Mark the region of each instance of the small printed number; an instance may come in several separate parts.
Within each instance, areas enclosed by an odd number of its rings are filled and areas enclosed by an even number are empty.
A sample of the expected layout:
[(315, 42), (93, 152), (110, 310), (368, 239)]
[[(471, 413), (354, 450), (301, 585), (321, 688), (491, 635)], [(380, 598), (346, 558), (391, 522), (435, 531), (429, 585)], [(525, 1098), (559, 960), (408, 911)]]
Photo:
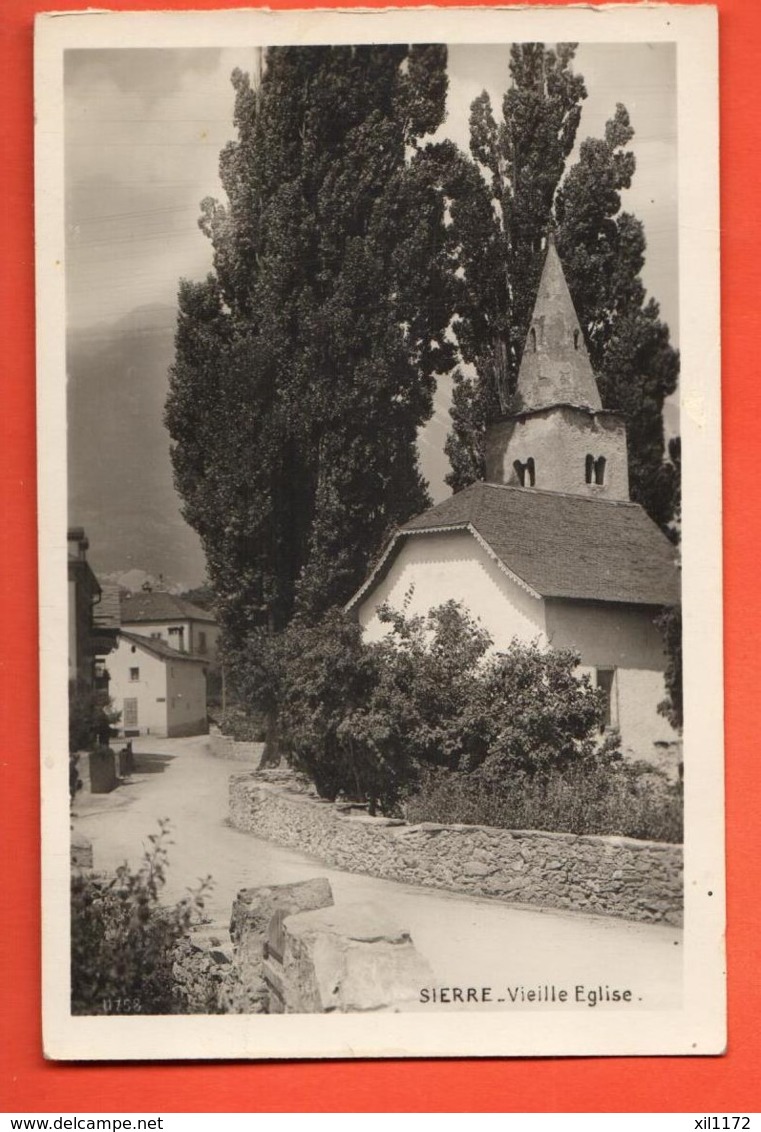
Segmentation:
[(135, 1014), (140, 1013), (142, 1008), (140, 999), (135, 998), (111, 998), (103, 1000), (103, 1012), (106, 1014)]

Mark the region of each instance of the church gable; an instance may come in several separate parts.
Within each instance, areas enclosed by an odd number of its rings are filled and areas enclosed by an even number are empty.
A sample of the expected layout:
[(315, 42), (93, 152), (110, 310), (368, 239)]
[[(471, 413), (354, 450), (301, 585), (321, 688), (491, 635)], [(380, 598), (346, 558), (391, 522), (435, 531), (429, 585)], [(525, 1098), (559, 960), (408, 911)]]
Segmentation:
[(433, 530), (413, 537), (401, 535), (392, 547), (384, 563), (380, 564), (369, 588), (355, 596), (352, 603), (368, 640), (378, 639), (386, 634), (388, 628), (377, 616), (378, 608), (385, 603), (399, 610), (403, 605), (410, 614), (425, 614), (431, 609), (452, 600), (462, 603), (487, 630), (498, 647), (506, 647), (514, 637), (524, 640), (545, 639), (544, 601), (507, 568), (471, 527), (441, 531)]

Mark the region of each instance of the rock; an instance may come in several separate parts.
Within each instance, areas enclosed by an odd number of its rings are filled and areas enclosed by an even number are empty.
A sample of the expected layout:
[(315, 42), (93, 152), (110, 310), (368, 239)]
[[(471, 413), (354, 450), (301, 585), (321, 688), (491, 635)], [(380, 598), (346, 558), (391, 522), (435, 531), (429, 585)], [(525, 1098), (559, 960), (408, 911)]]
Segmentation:
[(186, 1012), (201, 1014), (226, 1012), (229, 1008), (226, 1004), (229, 996), (229, 987), (237, 982), (237, 975), (232, 966), (232, 946), (223, 942), (223, 929), (215, 925), (197, 929), (191, 932), (179, 942), (175, 952), (173, 968), (173, 979)]
[(473, 861), (465, 864), (462, 868), (463, 875), (468, 876), (486, 876), (494, 871), (494, 865), (489, 866), (479, 861)]
[[(294, 914), (282, 920), (283, 963), (273, 974), (280, 982), (284, 1010), (288, 1013), (357, 1012), (407, 1009), (419, 1000), (420, 988), (433, 984), (433, 975), (428, 965), (416, 950), (409, 932), (382, 908), (369, 902)], [(275, 964), (270, 960), (265, 966), (268, 980)]]
[(243, 983), (250, 979), (261, 980), (261, 967), (264, 944), (271, 920), (277, 911), (289, 914), (322, 908), (333, 904), (332, 890), (326, 877), (289, 884), (266, 886), (240, 890), (233, 904), (230, 927), (230, 936), (235, 947), (235, 958)]

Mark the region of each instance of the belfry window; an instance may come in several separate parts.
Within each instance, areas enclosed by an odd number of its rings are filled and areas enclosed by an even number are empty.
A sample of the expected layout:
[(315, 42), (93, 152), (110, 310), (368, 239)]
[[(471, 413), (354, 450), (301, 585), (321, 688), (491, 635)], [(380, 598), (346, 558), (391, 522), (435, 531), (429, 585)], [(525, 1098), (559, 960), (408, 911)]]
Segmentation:
[(520, 486), (525, 487), (533, 487), (535, 484), (535, 463), (533, 458), (529, 457), (524, 463), (519, 460), (514, 461), (513, 466)]
[(537, 340), (536, 329), (532, 326), (529, 333), (530, 350), (535, 353), (537, 349)]
[(587, 454), (585, 462), (585, 479), (587, 484), (604, 485), (605, 480), (606, 458), (602, 456), (595, 458), (592, 454)]
[(601, 456), (594, 461), (594, 474), (595, 484), (600, 485), (604, 485), (606, 462), (605, 457)]
[(575, 329), (573, 332), (574, 349), (577, 350), (579, 349), (579, 345), (580, 333), (579, 329)]

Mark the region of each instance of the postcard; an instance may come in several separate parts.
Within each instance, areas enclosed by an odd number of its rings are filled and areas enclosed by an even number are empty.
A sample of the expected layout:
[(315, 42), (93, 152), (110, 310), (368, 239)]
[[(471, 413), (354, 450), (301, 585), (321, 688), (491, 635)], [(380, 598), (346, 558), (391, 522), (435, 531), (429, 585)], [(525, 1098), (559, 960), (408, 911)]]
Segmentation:
[(43, 14), (36, 27), (36, 151), (44, 1054), (67, 1060), (722, 1054), (725, 1043), (717, 21), (712, 7), (657, 6)]

